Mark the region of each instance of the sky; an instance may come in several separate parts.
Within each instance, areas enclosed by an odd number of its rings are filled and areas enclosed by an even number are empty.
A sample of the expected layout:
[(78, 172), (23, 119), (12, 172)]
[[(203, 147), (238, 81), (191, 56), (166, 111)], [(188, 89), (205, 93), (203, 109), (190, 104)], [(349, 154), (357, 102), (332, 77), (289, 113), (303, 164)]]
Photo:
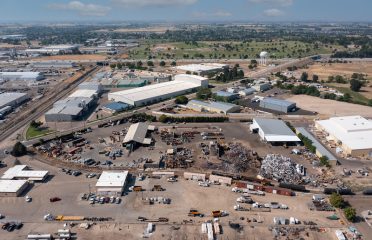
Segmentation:
[(141, 21), (150, 22), (154, 21), (171, 22), (226, 22), (233, 21), (262, 22), (266, 21), (271, 22), (297, 21), (356, 22), (360, 21), (367, 22), (372, 22), (372, 0), (367, 0), (0, 0), (0, 22), (7, 22), (96, 22), (123, 21)]

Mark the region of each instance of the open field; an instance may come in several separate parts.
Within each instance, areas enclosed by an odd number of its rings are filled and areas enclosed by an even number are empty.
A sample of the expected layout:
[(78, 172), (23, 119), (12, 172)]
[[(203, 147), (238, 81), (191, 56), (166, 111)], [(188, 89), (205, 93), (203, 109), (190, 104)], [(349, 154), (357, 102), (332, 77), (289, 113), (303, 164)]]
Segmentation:
[(35, 61), (41, 61), (60, 60), (81, 61), (84, 60), (97, 61), (101, 61), (106, 59), (106, 57), (105, 55), (93, 54), (84, 54), (80, 55), (76, 54), (78, 55), (65, 55), (47, 56), (41, 57), (33, 59)]
[(296, 95), (286, 99), (290, 101), (296, 102), (298, 107), (305, 110), (318, 112), (322, 117), (340, 116), (355, 115), (361, 115), (368, 118), (372, 118), (372, 108), (367, 106), (360, 105), (342, 102), (337, 101), (333, 100), (321, 99), (321, 98), (304, 95)]
[(317, 63), (309, 66), (309, 68), (305, 70), (309, 73), (310, 80), (314, 74), (318, 75), (320, 80), (328, 81), (328, 76), (334, 76), (339, 75), (345, 77), (349, 79), (353, 73), (361, 73), (367, 75), (366, 79), (370, 81), (367, 86), (363, 87), (359, 93), (355, 93), (351, 91), (348, 84), (341, 84), (333, 83), (329, 85), (334, 87), (343, 93), (347, 93), (351, 94), (354, 100), (358, 100), (367, 103), (368, 99), (372, 99), (372, 62), (353, 62), (351, 63), (334, 63), (330, 64), (326, 63)]
[(36, 137), (44, 135), (49, 133), (53, 131), (47, 128), (43, 128), (39, 129), (31, 126), (29, 126), (26, 132), (26, 139), (30, 139)]
[(191, 43), (179, 42), (169, 42), (169, 43), (150, 41), (146, 41), (138, 47), (131, 50), (129, 56), (134, 59), (146, 59), (150, 55), (156, 58), (178, 59), (183, 58), (212, 58), (216, 59), (235, 58), (239, 59), (250, 58), (257, 58), (257, 55), (262, 51), (268, 51), (273, 59), (280, 58), (295, 58), (309, 56), (317, 54), (322, 54), (331, 53), (335, 48), (342, 49), (342, 46), (326, 46), (320, 45), (319, 48), (315, 48), (314, 45), (296, 41), (284, 41), (262, 42), (219, 42), (203, 41)]

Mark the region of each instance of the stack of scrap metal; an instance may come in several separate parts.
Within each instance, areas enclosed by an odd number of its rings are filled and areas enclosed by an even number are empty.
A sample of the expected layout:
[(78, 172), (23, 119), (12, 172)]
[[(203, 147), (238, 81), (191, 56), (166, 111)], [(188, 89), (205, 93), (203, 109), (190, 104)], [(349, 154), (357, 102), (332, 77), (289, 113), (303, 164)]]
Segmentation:
[(260, 162), (258, 158), (257, 153), (252, 151), (252, 150), (246, 148), (239, 143), (230, 143), (228, 147), (228, 149), (225, 153), (221, 158), (221, 159), (224, 163), (225, 171), (234, 172), (239, 173), (247, 171), (249, 169), (259, 168), (261, 163)]
[(268, 154), (262, 162), (260, 173), (261, 176), (268, 179), (272, 179), (281, 182), (289, 183), (294, 184), (298, 184), (302, 182), (302, 175), (296, 171), (296, 164), (292, 160), (281, 155)]

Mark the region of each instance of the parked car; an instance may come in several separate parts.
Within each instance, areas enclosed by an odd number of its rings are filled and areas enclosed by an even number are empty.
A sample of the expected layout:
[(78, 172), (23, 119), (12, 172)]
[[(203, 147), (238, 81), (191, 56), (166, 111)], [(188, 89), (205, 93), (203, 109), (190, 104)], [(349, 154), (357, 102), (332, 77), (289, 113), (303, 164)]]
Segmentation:
[(31, 197), (27, 195), (25, 198), (26, 203), (27, 202), (31, 202), (32, 200), (32, 198)]
[(57, 197), (52, 197), (54, 198), (50, 198), (50, 202), (54, 202), (61, 201), (61, 199)]

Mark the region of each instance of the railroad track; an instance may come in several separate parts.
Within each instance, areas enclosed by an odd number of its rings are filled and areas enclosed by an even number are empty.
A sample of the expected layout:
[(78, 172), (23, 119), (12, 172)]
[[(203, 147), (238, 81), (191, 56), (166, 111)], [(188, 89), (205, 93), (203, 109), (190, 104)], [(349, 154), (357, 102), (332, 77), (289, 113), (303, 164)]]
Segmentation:
[(74, 82), (66, 86), (61, 90), (53, 96), (46, 99), (44, 99), (42, 103), (38, 104), (28, 111), (24, 113), (20, 116), (7, 124), (2, 130), (0, 137), (0, 141), (4, 140), (15, 132), (19, 129), (23, 127), (31, 121), (39, 117), (43, 114), (57, 101), (63, 98), (70, 93), (82, 82), (91, 74), (97, 71), (98, 69), (96, 66), (79, 78)]

